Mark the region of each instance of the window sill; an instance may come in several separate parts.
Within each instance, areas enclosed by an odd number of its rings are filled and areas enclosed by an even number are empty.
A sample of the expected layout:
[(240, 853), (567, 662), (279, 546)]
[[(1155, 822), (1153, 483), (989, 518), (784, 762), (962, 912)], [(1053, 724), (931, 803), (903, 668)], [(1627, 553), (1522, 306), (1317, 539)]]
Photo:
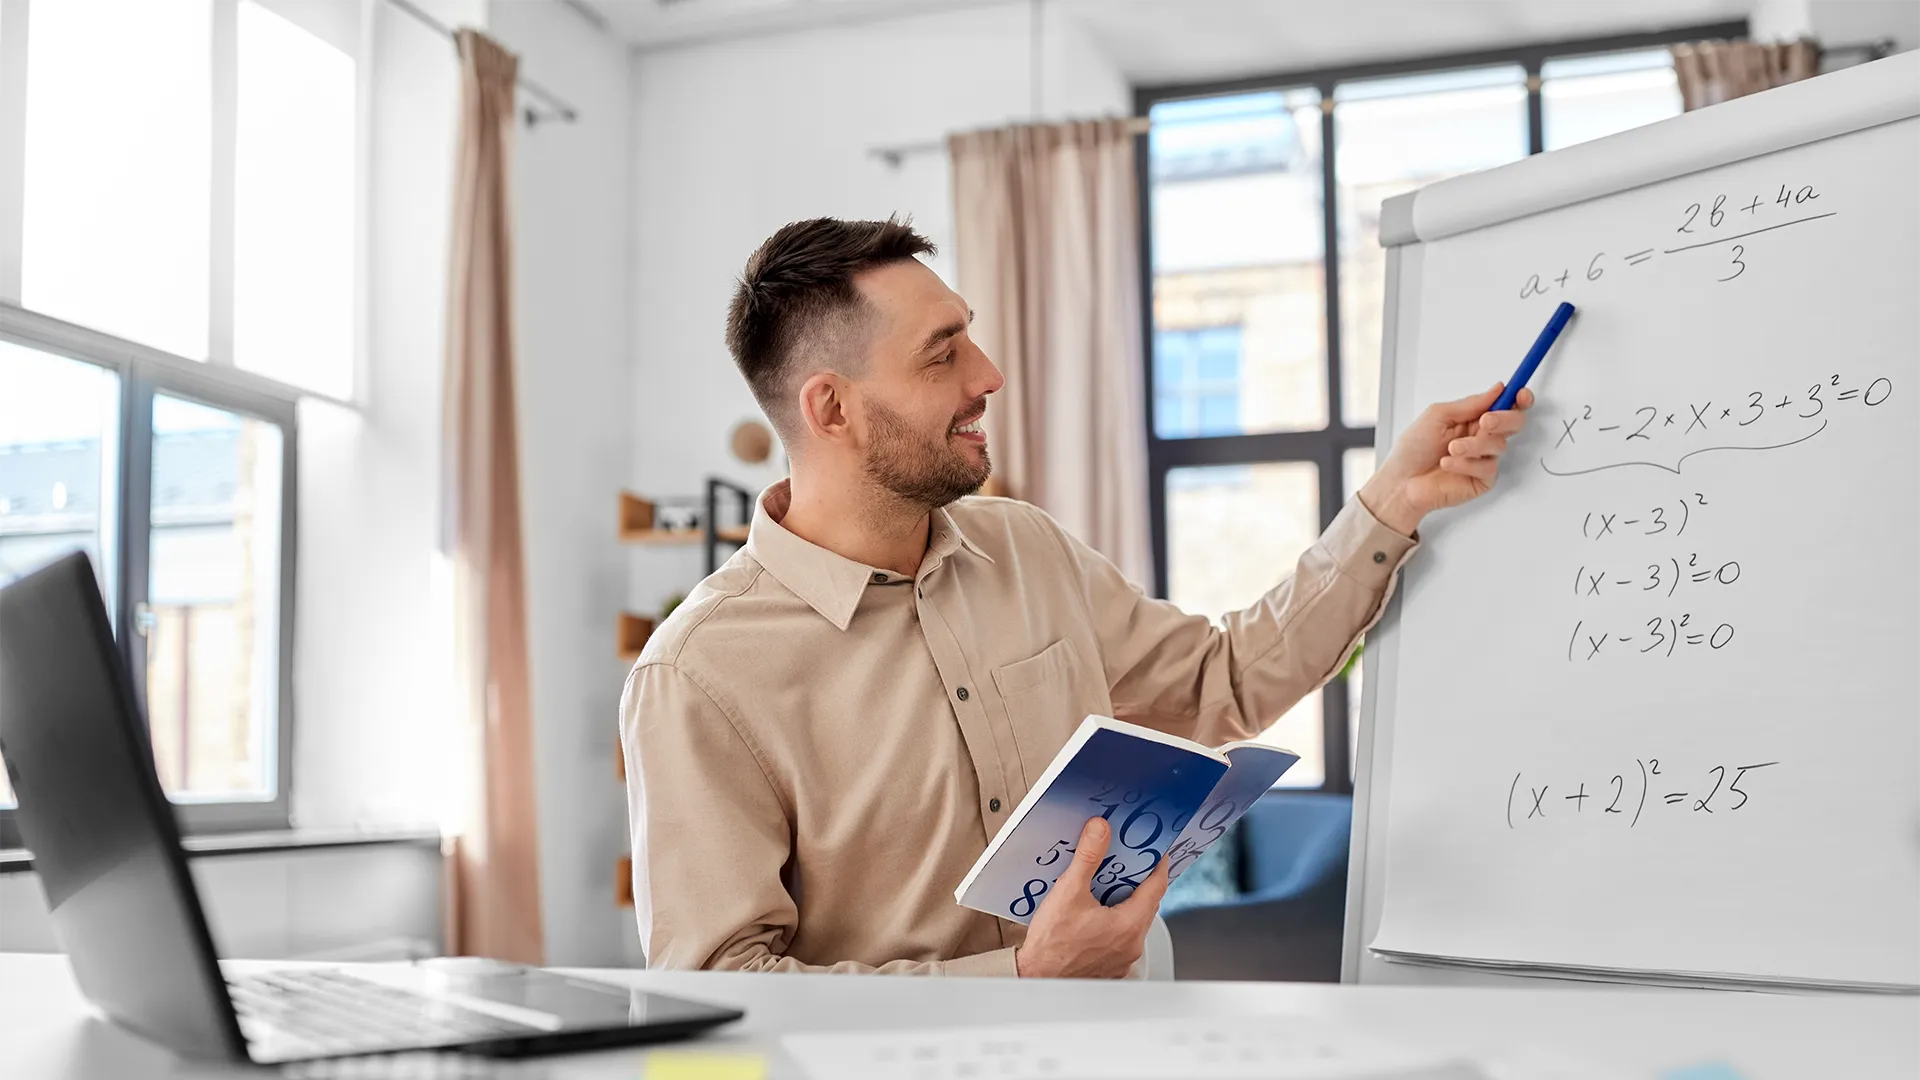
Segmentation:
[[(189, 858), (242, 855), (382, 845), (409, 845), (438, 849), (442, 839), (437, 831), (419, 829), (379, 831), (331, 830), (302, 830), (285, 830), (192, 836), (183, 839), (182, 845)], [(0, 874), (31, 872), (33, 865), (31, 852), (25, 849), (0, 849)]]

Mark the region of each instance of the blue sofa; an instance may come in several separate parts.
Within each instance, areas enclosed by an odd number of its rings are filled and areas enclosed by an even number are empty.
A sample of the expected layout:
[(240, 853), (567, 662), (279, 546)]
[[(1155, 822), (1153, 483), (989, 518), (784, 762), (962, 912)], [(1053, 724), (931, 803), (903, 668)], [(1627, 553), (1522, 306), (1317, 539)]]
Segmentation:
[[(1338, 982), (1340, 973), (1352, 804), (1350, 795), (1277, 791), (1264, 796), (1205, 858), (1212, 861), (1223, 847), (1211, 875), (1203, 875), (1181, 896), (1171, 892), (1163, 914), (1173, 941), (1177, 978)], [(1173, 886), (1176, 891), (1201, 866), (1197, 863)], [(1225, 887), (1202, 884), (1208, 876)]]

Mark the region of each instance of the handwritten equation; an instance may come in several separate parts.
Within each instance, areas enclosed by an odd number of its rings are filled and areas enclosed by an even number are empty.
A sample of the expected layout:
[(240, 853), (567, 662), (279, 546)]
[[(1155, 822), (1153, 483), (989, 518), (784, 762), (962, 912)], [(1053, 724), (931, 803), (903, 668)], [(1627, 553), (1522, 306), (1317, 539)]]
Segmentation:
[(1711, 559), (1703, 564), (1698, 553), (1691, 553), (1683, 565), (1677, 555), (1663, 561), (1622, 569), (1581, 565), (1574, 578), (1574, 594), (1579, 597), (1597, 597), (1621, 591), (1658, 592), (1665, 597), (1672, 597), (1682, 583), (1727, 586), (1738, 582), (1743, 571), (1736, 560), (1726, 560), (1715, 564)]
[(1506, 797), (1505, 818), (1508, 829), (1593, 815), (1599, 820), (1621, 820), (1629, 828), (1636, 828), (1651, 801), (1657, 811), (1678, 807), (1679, 812), (1698, 815), (1737, 812), (1746, 805), (1753, 794), (1741, 786), (1754, 783), (1756, 772), (1782, 764), (1778, 760), (1739, 765), (1716, 764), (1703, 771), (1682, 775), (1663, 771), (1661, 758), (1635, 759), (1635, 769), (1615, 773), (1608, 779), (1597, 781), (1590, 792), (1587, 779), (1576, 778), (1571, 785), (1553, 778), (1536, 786), (1523, 770), (1516, 772)]
[(1660, 535), (1672, 530), (1675, 540), (1685, 534), (1695, 510), (1709, 505), (1704, 493), (1696, 492), (1670, 503), (1641, 510), (1617, 511), (1594, 510), (1587, 512), (1582, 519), (1581, 534), (1583, 538), (1596, 541), (1612, 536), (1617, 537), (1633, 534), (1648, 536)]
[(1591, 405), (1580, 406), (1572, 418), (1561, 418), (1554, 448), (1579, 443), (1580, 439), (1624, 442), (1651, 441), (1676, 434), (1668, 429), (1680, 427), (1678, 435), (1711, 434), (1717, 429), (1749, 427), (1769, 417), (1771, 410), (1792, 409), (1790, 415), (1808, 421), (1824, 415), (1829, 405), (1852, 401), (1869, 408), (1883, 404), (1892, 393), (1893, 382), (1884, 376), (1847, 387), (1841, 375), (1835, 374), (1808, 386), (1804, 393), (1781, 393), (1777, 401), (1766, 391), (1754, 390), (1735, 395), (1734, 401), (1687, 403), (1677, 408), (1648, 404), (1633, 408), (1631, 416), (1597, 414)]
[(1650, 654), (1662, 658), (1670, 658), (1683, 648), (1692, 651), (1703, 649), (1716, 653), (1731, 645), (1736, 633), (1735, 626), (1725, 622), (1715, 624), (1695, 619), (1692, 614), (1649, 618), (1645, 623), (1631, 627), (1632, 633), (1624, 634), (1603, 630), (1599, 622), (1577, 621), (1569, 638), (1566, 655), (1569, 662), (1585, 662), (1621, 654)]
[[(1893, 394), (1894, 384), (1888, 377), (1848, 378), (1836, 373), (1808, 384), (1803, 391), (1747, 390), (1718, 399), (1597, 409), (1589, 404), (1573, 408), (1571, 415), (1559, 417), (1552, 448), (1539, 459), (1543, 470), (1554, 476), (1578, 476), (1615, 468), (1641, 465), (1679, 474), (1684, 461), (1699, 454), (1728, 450), (1777, 450), (1805, 442), (1825, 431), (1830, 420), (1885, 404)], [(1624, 451), (1628, 458), (1586, 465), (1596, 454), (1603, 459)]]
[[(1761, 234), (1837, 216), (1837, 211), (1822, 211), (1815, 205), (1822, 196), (1810, 185), (1781, 184), (1771, 198), (1756, 192), (1742, 205), (1739, 196), (1718, 192), (1677, 212), (1678, 225), (1665, 241), (1631, 252), (1596, 252), (1589, 254), (1578, 277), (1583, 282), (1599, 282), (1611, 271), (1629, 273), (1660, 256), (1674, 256), (1697, 251), (1706, 257), (1718, 283), (1739, 280), (1747, 271), (1747, 245), (1738, 242)], [(1517, 294), (1522, 301), (1566, 291), (1576, 274), (1575, 266), (1562, 266), (1558, 273), (1530, 273)], [(1723, 227), (1742, 230), (1714, 236)], [(1725, 244), (1725, 249), (1707, 254)]]

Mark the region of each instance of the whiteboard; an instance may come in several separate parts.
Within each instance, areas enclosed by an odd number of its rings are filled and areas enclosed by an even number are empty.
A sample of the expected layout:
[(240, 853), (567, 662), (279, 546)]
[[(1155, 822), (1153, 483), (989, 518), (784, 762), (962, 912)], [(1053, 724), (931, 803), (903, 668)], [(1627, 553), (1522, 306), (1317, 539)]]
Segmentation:
[(1389, 279), (1380, 427), (1382, 447), (1424, 404), (1477, 391), (1507, 374), (1561, 299), (1580, 310), (1533, 383), (1540, 402), (1488, 499), (1430, 519), (1389, 614), (1371, 635), (1357, 777), (1345, 977), (1362, 981), (1483, 981), (1487, 976), (1413, 968), (1386, 958), (1645, 981), (1749, 981), (1875, 989), (1920, 989), (1920, 567), (1912, 555), (1920, 527), (1920, 261), (1920, 53), (1913, 52), (1423, 190), (1386, 208)]

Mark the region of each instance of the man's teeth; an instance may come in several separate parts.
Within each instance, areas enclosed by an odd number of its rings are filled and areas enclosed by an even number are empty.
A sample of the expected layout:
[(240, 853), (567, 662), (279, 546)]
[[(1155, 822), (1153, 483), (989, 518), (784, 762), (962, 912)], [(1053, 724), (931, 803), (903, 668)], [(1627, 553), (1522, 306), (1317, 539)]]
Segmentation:
[(954, 427), (951, 431), (955, 434), (978, 434), (981, 430), (981, 421), (977, 419), (967, 424)]

